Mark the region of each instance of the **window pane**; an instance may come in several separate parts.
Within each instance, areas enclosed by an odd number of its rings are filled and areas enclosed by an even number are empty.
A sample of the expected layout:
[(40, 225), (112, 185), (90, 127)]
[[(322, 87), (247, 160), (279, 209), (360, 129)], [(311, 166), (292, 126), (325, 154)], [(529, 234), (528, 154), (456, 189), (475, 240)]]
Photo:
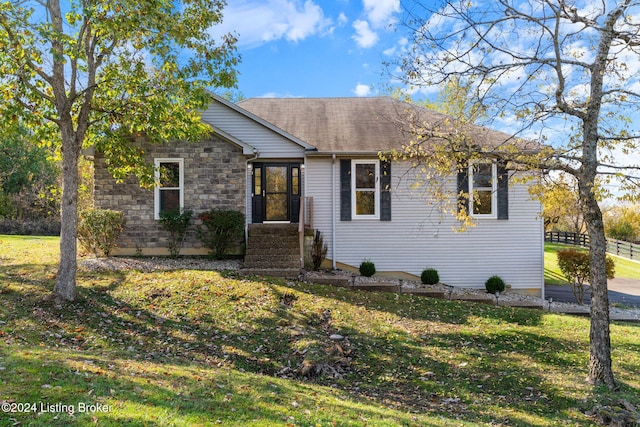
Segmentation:
[(356, 171), (356, 175), (355, 179), (356, 183), (356, 188), (366, 188), (375, 189), (375, 178), (376, 165), (372, 163), (372, 164), (355, 164)]
[(174, 190), (160, 189), (160, 212), (173, 211), (180, 211), (180, 190)]
[(180, 183), (179, 178), (180, 164), (177, 162), (167, 162), (165, 163), (161, 163), (159, 167), (160, 183), (160, 187), (169, 187), (178, 188)]
[(473, 184), (474, 188), (485, 187), (492, 187), (493, 183), (492, 178), (492, 174), (493, 168), (491, 163), (480, 163), (474, 166), (473, 179)]
[(488, 215), (492, 214), (492, 191), (476, 191), (474, 195), (473, 206), (473, 213), (481, 215)]
[(375, 215), (375, 191), (356, 191), (356, 215)]

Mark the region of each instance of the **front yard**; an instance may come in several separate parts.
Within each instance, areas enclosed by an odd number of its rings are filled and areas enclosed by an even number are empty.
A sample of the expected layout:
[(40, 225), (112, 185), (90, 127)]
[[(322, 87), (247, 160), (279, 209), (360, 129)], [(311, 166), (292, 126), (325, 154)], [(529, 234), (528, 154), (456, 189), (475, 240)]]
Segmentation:
[(392, 293), (356, 292), (339, 288), (292, 281), (237, 278), (230, 273), (203, 270), (79, 272), (79, 301), (61, 308), (48, 299), (55, 280), (58, 241), (54, 238), (0, 236), (0, 403), (0, 426), (393, 426), (596, 426), (607, 411), (620, 414), (619, 401), (640, 407), (640, 325), (620, 323), (612, 325), (613, 361), (621, 391), (613, 393), (586, 385), (589, 325), (588, 319), (531, 310), (431, 299)]

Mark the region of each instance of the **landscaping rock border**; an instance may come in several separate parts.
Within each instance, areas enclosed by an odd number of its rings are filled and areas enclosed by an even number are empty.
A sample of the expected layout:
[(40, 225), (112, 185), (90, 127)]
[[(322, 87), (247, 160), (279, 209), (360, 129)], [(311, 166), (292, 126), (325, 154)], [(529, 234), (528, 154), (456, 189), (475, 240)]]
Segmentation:
[[(342, 270), (333, 271), (303, 271), (301, 276), (304, 281), (343, 287), (359, 290), (400, 292), (428, 297), (485, 303), (516, 307), (536, 308), (552, 312), (589, 316), (590, 306), (569, 303), (551, 302), (538, 297), (520, 294), (510, 291), (503, 292), (497, 299), (482, 289), (458, 288), (442, 284), (424, 285), (418, 281), (390, 278), (377, 276), (365, 277)], [(88, 271), (102, 270), (117, 271), (135, 270), (145, 272), (184, 269), (210, 270), (217, 271), (230, 270), (234, 271), (242, 269), (242, 261), (237, 259), (225, 260), (216, 260), (201, 258), (133, 257), (109, 257), (107, 258), (84, 258), (79, 263), (79, 268)], [(640, 309), (626, 309), (611, 307), (610, 312), (611, 320), (620, 320), (640, 322)]]

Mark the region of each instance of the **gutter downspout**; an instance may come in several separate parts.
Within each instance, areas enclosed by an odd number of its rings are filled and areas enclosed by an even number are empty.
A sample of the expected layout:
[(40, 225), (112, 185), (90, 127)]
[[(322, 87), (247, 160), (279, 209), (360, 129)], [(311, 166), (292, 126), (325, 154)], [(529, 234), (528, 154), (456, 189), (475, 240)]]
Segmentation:
[[(245, 201), (246, 199), (245, 208), (245, 228), (244, 232), (245, 236), (245, 245), (247, 244), (248, 240), (249, 211), (249, 206), (252, 201), (252, 197), (247, 198), (247, 194), (251, 193), (251, 196), (253, 196), (252, 189), (251, 184), (247, 175), (249, 168), (249, 163), (257, 159), (260, 154), (258, 150), (254, 149), (253, 152), (254, 156), (246, 160), (245, 165), (245, 174), (247, 178), (247, 184), (245, 194)], [(253, 177), (253, 168), (252, 170), (251, 177)]]
[(336, 187), (336, 155), (335, 152), (332, 156), (332, 177), (331, 181), (332, 189), (331, 193), (332, 195), (332, 269), (335, 270), (337, 269), (336, 245)]
[[(306, 166), (307, 162), (307, 156), (306, 151), (303, 157), (303, 162), (300, 166), (300, 178), (302, 181), (302, 194), (300, 200), (300, 207), (298, 229), (299, 236), (300, 266), (301, 271), (303, 271), (305, 266), (305, 224), (307, 221), (307, 214), (306, 206), (309, 201), (307, 194)], [(311, 212), (310, 215), (314, 215)]]
[[(539, 222), (540, 232), (542, 236), (541, 243), (541, 250), (540, 254), (542, 261), (541, 274), (542, 278), (541, 289), (541, 296), (543, 303), (546, 299), (545, 285), (544, 276), (544, 271), (545, 269), (544, 264), (545, 244), (545, 240), (544, 235), (545, 237), (544, 221), (541, 214), (540, 215)], [(540, 201), (540, 213), (542, 213), (543, 207)], [(540, 176), (541, 182), (544, 178), (544, 176)], [(542, 172), (541, 175), (545, 175)], [(548, 306), (551, 307), (551, 305)]]

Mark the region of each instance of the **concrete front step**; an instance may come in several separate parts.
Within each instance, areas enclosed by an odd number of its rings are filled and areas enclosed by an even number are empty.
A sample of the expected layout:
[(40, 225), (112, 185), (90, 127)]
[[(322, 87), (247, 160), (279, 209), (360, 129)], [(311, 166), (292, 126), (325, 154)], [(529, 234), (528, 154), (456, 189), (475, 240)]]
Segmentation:
[(248, 230), (248, 237), (267, 236), (298, 236), (298, 224), (250, 224)]
[(274, 255), (299, 255), (299, 248), (297, 244), (295, 247), (281, 245), (276, 242), (272, 242), (268, 245), (256, 245), (252, 243), (249, 244), (246, 251), (245, 256), (249, 256)]
[(248, 239), (244, 262), (245, 268), (261, 270), (268, 269), (273, 269), (286, 270), (295, 269), (299, 272), (300, 263), (298, 225), (296, 224), (252, 224), (249, 226)]

